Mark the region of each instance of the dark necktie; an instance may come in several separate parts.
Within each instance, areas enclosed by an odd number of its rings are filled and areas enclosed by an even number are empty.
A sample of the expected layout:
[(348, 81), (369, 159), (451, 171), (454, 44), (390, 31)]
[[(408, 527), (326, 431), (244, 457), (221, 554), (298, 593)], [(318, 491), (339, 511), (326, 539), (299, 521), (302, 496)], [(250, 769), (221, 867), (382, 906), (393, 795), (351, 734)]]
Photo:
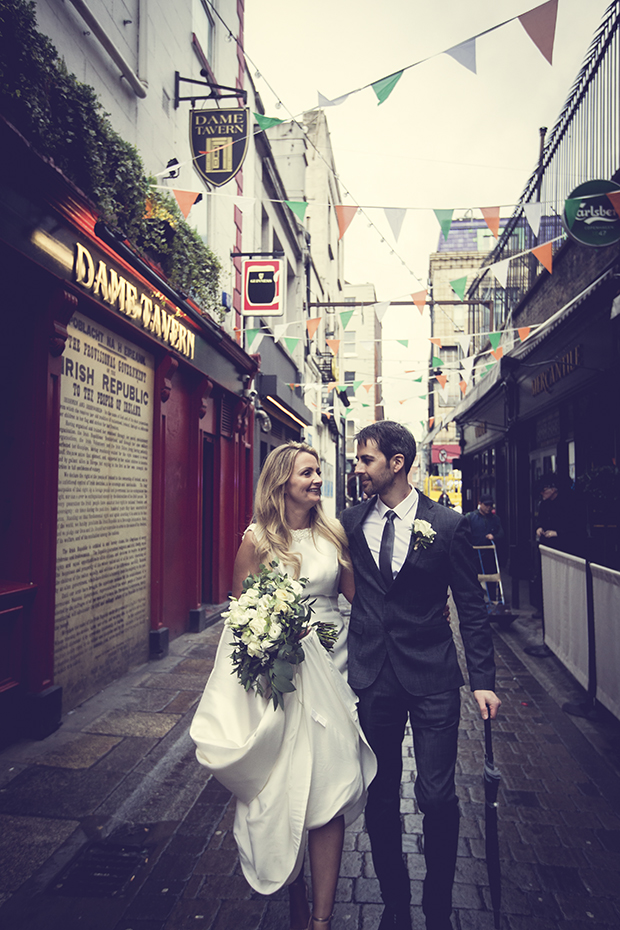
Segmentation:
[(394, 519), (396, 515), (393, 510), (388, 510), (385, 515), (385, 524), (381, 540), (379, 556), (379, 568), (382, 576), (388, 586), (392, 584), (393, 580), (392, 561), (394, 542)]

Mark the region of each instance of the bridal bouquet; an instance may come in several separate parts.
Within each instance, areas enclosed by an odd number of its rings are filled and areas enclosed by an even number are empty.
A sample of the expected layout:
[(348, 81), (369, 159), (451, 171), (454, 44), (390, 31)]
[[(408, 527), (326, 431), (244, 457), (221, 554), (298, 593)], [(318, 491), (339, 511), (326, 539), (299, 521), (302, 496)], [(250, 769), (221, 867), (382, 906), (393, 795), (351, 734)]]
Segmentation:
[(234, 635), (232, 662), (240, 682), (247, 692), (252, 689), (261, 695), (270, 693), (274, 707), (283, 706), (283, 693), (297, 690), (293, 683), (294, 667), (305, 660), (301, 638), (312, 629), (316, 631), (321, 644), (330, 652), (338, 635), (334, 624), (317, 621), (311, 622), (312, 606), (302, 594), (308, 579), (296, 580), (281, 572), (276, 561), (272, 561), (268, 567), (261, 565), (258, 573), (250, 576), (243, 582), (243, 591), (239, 598), (231, 598), (230, 608), (223, 615), (227, 627)]

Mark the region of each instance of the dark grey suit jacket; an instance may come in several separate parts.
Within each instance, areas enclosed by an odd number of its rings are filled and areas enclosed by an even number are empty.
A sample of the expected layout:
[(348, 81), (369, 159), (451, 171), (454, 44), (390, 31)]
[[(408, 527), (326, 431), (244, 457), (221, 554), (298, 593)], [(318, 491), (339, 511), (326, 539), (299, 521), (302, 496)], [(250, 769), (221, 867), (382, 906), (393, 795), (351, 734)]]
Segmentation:
[(348, 681), (357, 690), (372, 686), (387, 655), (400, 682), (410, 694), (421, 696), (458, 688), (463, 682), (450, 626), (443, 614), (449, 585), (455, 600), (466, 656), (471, 689), (495, 690), (495, 669), (489, 621), (481, 587), (478, 581), (469, 523), (465, 517), (419, 494), (416, 518), (428, 521), (438, 533), (429, 548), (414, 551), (413, 538), (404, 564), (390, 587), (386, 585), (368, 547), (363, 530), (363, 521), (375, 503), (375, 498), (344, 511), (340, 518), (347, 534), (355, 575), (356, 595), (352, 606), (348, 642)]

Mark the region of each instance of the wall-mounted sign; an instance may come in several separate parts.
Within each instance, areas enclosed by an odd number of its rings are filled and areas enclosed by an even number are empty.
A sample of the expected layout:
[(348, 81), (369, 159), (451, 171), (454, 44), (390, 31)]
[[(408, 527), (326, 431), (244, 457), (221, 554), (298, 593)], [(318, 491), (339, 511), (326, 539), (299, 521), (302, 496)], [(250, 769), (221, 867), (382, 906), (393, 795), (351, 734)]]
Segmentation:
[(242, 270), (243, 287), (242, 300), (242, 314), (248, 316), (281, 316), (284, 312), (284, 299), (283, 262), (277, 258), (267, 260), (244, 260)]
[(569, 237), (584, 245), (592, 247), (604, 247), (620, 242), (620, 217), (608, 195), (609, 193), (620, 192), (620, 184), (606, 180), (591, 180), (574, 189), (565, 202), (562, 219), (564, 227)]
[(241, 168), (248, 149), (250, 122), (249, 117), (249, 108), (233, 108), (235, 109), (197, 110), (190, 111), (190, 142), (194, 164), (201, 175), (211, 184), (217, 187), (223, 186), (233, 178)]
[(551, 366), (540, 373), (533, 378), (531, 383), (532, 389), (532, 395), (536, 396), (544, 391), (549, 393), (554, 384), (561, 380), (582, 366), (582, 347), (580, 343), (566, 352)]
[[(195, 347), (195, 334), (164, 308), (165, 297), (154, 292), (146, 293), (126, 279), (113, 267), (100, 260), (96, 263), (90, 252), (78, 241), (75, 246), (74, 281), (95, 298), (128, 317), (160, 340), (190, 359), (194, 359)], [(156, 295), (161, 302), (157, 304)]]

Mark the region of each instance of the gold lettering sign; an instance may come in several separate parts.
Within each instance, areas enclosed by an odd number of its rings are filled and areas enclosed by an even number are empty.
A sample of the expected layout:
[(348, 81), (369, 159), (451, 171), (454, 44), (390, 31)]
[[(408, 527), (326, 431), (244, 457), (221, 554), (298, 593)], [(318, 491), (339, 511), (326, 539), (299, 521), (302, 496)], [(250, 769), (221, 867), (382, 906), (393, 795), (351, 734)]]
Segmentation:
[(76, 246), (74, 268), (75, 282), (106, 304), (130, 318), (184, 356), (193, 359), (195, 350), (195, 334), (146, 294), (139, 291), (137, 287), (126, 280), (113, 268), (108, 269), (104, 261), (99, 261), (97, 267), (90, 253), (79, 241)]

